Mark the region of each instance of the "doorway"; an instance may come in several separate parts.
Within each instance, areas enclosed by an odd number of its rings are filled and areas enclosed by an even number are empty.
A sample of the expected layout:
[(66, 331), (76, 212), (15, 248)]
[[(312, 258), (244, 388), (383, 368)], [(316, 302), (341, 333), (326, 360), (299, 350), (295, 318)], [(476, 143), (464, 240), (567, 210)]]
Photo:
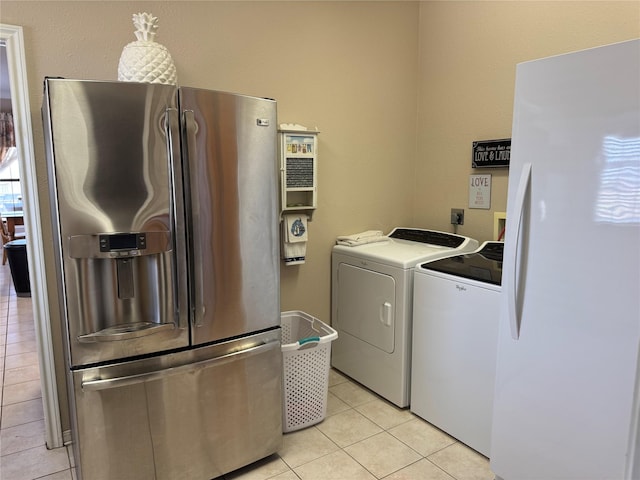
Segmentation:
[(37, 340), (42, 394), (45, 422), (45, 440), (48, 448), (55, 448), (63, 446), (63, 440), (54, 365), (54, 360), (48, 309), (48, 297), (47, 293), (39, 201), (30, 109), (22, 27), (4, 24), (0, 24), (0, 44), (6, 52), (6, 65), (1, 65), (2, 73), (8, 76), (1, 83), (9, 85), (15, 140), (20, 174), (21, 200), (25, 223), (28, 233), (27, 252), (29, 263), (34, 321)]

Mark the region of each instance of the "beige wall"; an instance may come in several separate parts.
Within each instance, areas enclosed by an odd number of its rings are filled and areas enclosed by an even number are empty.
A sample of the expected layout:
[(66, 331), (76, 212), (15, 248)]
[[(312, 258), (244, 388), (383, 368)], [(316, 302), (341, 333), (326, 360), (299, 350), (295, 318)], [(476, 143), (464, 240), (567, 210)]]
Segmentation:
[[(516, 63), (640, 37), (640, 2), (590, 1), (511, 1), (438, 1), (422, 3), (420, 15), (420, 51), (418, 141), (418, 156), (416, 166), (416, 188), (414, 198), (414, 225), (452, 231), (449, 218), (451, 208), (465, 208), (465, 225), (458, 227), (458, 233), (471, 236), (481, 241), (493, 239), (493, 211), (505, 212), (508, 169), (471, 169), (471, 147), (474, 140), (510, 138)], [(468, 209), (469, 179), (470, 174), (492, 174), (491, 210)]]

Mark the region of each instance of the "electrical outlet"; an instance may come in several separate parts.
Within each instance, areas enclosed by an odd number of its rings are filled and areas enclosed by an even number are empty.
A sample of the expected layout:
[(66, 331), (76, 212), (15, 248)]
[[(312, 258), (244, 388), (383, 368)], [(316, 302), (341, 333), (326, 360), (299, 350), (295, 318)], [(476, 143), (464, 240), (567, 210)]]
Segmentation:
[(456, 225), (463, 225), (464, 223), (464, 210), (462, 209), (453, 209), (452, 207), (451, 212), (451, 224)]

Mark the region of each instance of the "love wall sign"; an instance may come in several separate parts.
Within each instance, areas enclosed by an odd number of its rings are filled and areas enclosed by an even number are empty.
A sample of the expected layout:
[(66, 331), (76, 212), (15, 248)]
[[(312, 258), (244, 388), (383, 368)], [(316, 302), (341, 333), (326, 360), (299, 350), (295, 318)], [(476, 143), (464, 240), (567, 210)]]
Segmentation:
[(469, 208), (484, 209), (490, 209), (491, 201), (491, 174), (486, 174), (484, 175), (470, 175), (469, 194)]
[(506, 139), (490, 140), (478, 141), (474, 141), (472, 145), (472, 168), (505, 167), (509, 167), (511, 144), (511, 138)]

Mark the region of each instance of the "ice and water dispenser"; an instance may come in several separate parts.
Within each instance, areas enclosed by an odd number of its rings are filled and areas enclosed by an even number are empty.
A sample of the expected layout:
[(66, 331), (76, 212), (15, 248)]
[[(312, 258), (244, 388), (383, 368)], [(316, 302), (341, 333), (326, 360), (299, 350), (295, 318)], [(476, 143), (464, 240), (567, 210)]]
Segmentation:
[(172, 329), (176, 327), (174, 316), (174, 282), (171, 258), (172, 251), (170, 231), (162, 232), (149, 232), (78, 235), (71, 236), (69, 240), (69, 256), (75, 265), (77, 286), (71, 288), (78, 293), (71, 301), (77, 304), (78, 313), (82, 323), (82, 332), (77, 337), (80, 342), (123, 340), (137, 337), (152, 333), (157, 333), (158, 329)]

